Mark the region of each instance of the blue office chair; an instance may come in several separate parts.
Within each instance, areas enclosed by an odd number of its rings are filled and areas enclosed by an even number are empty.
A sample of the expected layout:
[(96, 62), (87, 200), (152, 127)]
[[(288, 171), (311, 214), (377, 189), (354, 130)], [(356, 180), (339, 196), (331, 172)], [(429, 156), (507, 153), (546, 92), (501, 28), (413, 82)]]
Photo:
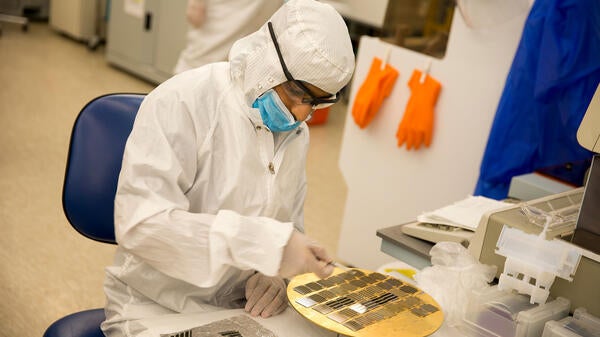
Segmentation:
[[(81, 110), (74, 124), (71, 136), (62, 195), (64, 212), (72, 227), (85, 237), (105, 243), (116, 244), (113, 218), (115, 193), (126, 141), (131, 131), (137, 111), (144, 97), (142, 94), (110, 94), (93, 99)], [(78, 312), (62, 318), (53, 323), (44, 333), (44, 337), (104, 337), (99, 325), (105, 318), (104, 309), (100, 308)]]

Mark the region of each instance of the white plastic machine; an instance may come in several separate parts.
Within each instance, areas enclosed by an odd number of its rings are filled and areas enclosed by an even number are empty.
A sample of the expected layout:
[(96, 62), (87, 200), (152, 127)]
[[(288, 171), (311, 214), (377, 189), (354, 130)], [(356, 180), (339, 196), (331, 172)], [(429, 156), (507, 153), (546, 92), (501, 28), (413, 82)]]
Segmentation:
[[(573, 308), (584, 307), (593, 315), (600, 316), (600, 288), (597, 284), (600, 280), (600, 206), (600, 155), (594, 155), (585, 187), (529, 201), (510, 208), (488, 213), (482, 219), (470, 243), (469, 250), (481, 263), (498, 265), (498, 276), (504, 271), (506, 258), (502, 254), (499, 240), (504, 227), (518, 229), (525, 233), (539, 235), (544, 227), (533, 221), (531, 214), (527, 214), (528, 209), (533, 210), (543, 216), (550, 216), (560, 220), (545, 232), (546, 239), (551, 240), (557, 238), (582, 254), (578, 264), (566, 278), (556, 278), (550, 289), (550, 296), (555, 297), (561, 296), (570, 300)], [(582, 146), (596, 153), (600, 152), (600, 88), (599, 86), (590, 104), (578, 131), (578, 140)], [(530, 250), (528, 256), (536, 255)]]

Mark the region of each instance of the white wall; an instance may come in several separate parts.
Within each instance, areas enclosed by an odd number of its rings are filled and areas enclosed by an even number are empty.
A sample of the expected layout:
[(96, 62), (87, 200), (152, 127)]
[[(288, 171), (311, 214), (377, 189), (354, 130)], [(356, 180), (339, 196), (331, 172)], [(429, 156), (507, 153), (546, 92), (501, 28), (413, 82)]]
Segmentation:
[(322, 0), (320, 1), (331, 5), (344, 17), (377, 27), (382, 27), (383, 25), (388, 4), (388, 0), (367, 0), (369, 1), (361, 0)]
[[(436, 107), (434, 134), (431, 147), (414, 152), (397, 147), (395, 134), (411, 92), (406, 85), (414, 68), (422, 68), (428, 56), (384, 43), (375, 38), (362, 37), (358, 51), (357, 66), (351, 89), (351, 97), (344, 131), (339, 165), (348, 186), (348, 192), (341, 232), (338, 253), (341, 260), (356, 266), (374, 270), (382, 264), (394, 260), (379, 251), (380, 239), (376, 235), (377, 229), (414, 221), (417, 215), (462, 199), (473, 192), (478, 175), (480, 163), (495, 112), (521, 33), (526, 13), (503, 24), (486, 30), (470, 30), (456, 9), (445, 59), (433, 59), (430, 74), (442, 83), (443, 88)], [(392, 93), (370, 125), (362, 131), (354, 123), (351, 112), (354, 96), (365, 77), (373, 57), (383, 57), (388, 47), (392, 47), (389, 61), (401, 73)]]

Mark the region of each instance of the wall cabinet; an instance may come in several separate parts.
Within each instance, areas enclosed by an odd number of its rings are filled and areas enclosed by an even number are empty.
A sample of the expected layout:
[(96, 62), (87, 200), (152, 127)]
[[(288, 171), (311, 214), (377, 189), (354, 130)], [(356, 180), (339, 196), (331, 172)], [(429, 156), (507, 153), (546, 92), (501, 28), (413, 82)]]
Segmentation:
[(108, 24), (106, 56), (109, 63), (154, 83), (159, 84), (172, 76), (173, 69), (181, 51), (185, 46), (188, 26), (185, 18), (187, 0), (172, 0), (168, 1), (152, 0), (139, 1), (123, 0), (111, 0)]

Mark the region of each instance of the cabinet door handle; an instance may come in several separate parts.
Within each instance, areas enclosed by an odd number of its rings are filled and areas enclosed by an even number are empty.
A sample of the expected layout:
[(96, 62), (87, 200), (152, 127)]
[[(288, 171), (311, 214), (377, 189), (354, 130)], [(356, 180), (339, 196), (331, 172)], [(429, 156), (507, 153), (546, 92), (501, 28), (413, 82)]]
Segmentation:
[(147, 31), (151, 30), (152, 26), (152, 13), (148, 12), (146, 12), (145, 16), (144, 27), (146, 31)]

